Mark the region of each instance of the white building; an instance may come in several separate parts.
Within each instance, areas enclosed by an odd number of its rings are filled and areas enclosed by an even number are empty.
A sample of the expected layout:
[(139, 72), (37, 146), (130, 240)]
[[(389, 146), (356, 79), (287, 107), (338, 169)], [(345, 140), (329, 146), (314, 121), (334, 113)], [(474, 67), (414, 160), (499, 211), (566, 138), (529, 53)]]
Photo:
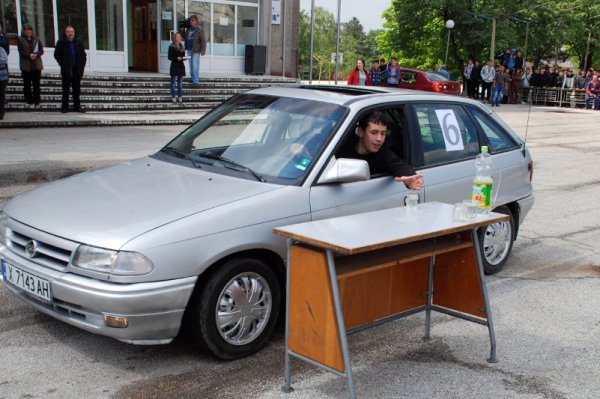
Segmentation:
[(45, 48), (43, 60), (46, 71), (59, 71), (53, 56), (54, 46), (68, 24), (73, 25), (77, 35), (84, 44), (88, 54), (87, 71), (125, 73), (131, 71), (143, 71), (168, 73), (170, 64), (166, 56), (171, 39), (181, 21), (194, 14), (199, 17), (200, 26), (204, 29), (208, 43), (206, 55), (201, 58), (201, 72), (225, 75), (234, 75), (244, 73), (246, 45), (266, 45), (266, 74), (297, 77), (299, 0), (0, 0), (0, 19), (4, 24), (4, 31), (10, 39), (9, 69), (18, 71), (18, 55), (15, 38), (21, 34), (24, 23), (32, 25)]

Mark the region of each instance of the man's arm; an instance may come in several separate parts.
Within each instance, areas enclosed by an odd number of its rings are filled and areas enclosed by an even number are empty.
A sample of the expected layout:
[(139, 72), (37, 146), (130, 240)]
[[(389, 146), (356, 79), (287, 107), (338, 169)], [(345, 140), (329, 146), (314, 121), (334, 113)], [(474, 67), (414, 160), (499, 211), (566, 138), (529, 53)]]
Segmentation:
[(60, 40), (56, 43), (54, 54), (54, 57), (59, 65), (62, 66), (63, 59), (62, 54), (62, 44)]
[(423, 187), (423, 176), (415, 172), (411, 165), (410, 165), (400, 158), (392, 151), (388, 148), (382, 148), (379, 154), (384, 164), (385, 169), (392, 173), (395, 177), (395, 181), (404, 183), (407, 188), (414, 190), (421, 190)]

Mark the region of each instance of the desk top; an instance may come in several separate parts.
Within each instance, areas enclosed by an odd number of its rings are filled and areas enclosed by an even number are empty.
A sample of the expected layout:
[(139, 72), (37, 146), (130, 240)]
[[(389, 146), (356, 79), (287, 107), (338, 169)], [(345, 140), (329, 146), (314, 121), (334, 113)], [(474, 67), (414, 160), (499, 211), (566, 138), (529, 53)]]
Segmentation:
[(433, 202), (418, 205), (416, 210), (408, 211), (406, 207), (393, 208), (384, 210), (314, 221), (274, 228), (273, 232), (278, 235), (290, 238), (297, 241), (346, 255), (360, 253), (472, 229), (509, 219), (507, 215), (492, 212), (487, 218), (480, 217), (472, 221), (453, 222), (453, 205)]

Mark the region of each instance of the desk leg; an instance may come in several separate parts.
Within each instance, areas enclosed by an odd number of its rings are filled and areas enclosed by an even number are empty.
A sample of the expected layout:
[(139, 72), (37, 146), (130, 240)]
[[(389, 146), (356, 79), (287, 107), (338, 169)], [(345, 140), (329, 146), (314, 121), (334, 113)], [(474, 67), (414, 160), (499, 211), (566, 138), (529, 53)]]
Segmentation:
[(345, 325), (341, 303), (339, 288), (337, 280), (337, 274), (335, 268), (333, 253), (329, 250), (327, 250), (327, 260), (331, 284), (338, 327), (343, 357), (346, 376), (348, 381), (349, 395), (351, 399), (356, 399), (356, 395), (353, 378), (350, 358)]
[(429, 258), (429, 268), (428, 281), (427, 300), (426, 315), (425, 328), (425, 334), (423, 340), (427, 341), (431, 339), (430, 334), (431, 312), (433, 301), (433, 275), (434, 271), (435, 255), (434, 255)]
[(286, 277), (286, 295), (285, 318), (285, 358), (284, 362), (285, 372), (285, 381), (282, 390), (285, 393), (289, 393), (293, 391), (293, 388), (291, 386), (291, 358), (290, 358), (288, 342), (289, 336), (289, 322), (290, 300), (290, 284), (291, 250), (292, 240), (288, 238), (287, 243), (287, 254)]
[(490, 306), (488, 296), (487, 287), (485, 282), (485, 278), (482, 261), (482, 255), (480, 250), (478, 234), (477, 233), (477, 229), (473, 228), (472, 231), (472, 241), (475, 248), (480, 281), (484, 302), (488, 328), (489, 332), (491, 349), (489, 359), (486, 360), (491, 363), (497, 363), (498, 361), (496, 357), (496, 342)]

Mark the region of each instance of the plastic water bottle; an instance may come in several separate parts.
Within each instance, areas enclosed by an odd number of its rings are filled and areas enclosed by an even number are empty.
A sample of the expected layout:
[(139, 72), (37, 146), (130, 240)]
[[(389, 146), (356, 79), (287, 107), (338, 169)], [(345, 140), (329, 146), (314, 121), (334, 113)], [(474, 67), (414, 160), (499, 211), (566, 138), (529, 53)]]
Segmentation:
[(492, 175), (492, 159), (487, 146), (481, 146), (481, 154), (478, 154), (475, 161), (476, 173), (473, 183), (473, 190), (472, 199), (479, 202), (478, 215), (484, 217), (488, 216), (491, 210), (491, 203), (493, 182)]

